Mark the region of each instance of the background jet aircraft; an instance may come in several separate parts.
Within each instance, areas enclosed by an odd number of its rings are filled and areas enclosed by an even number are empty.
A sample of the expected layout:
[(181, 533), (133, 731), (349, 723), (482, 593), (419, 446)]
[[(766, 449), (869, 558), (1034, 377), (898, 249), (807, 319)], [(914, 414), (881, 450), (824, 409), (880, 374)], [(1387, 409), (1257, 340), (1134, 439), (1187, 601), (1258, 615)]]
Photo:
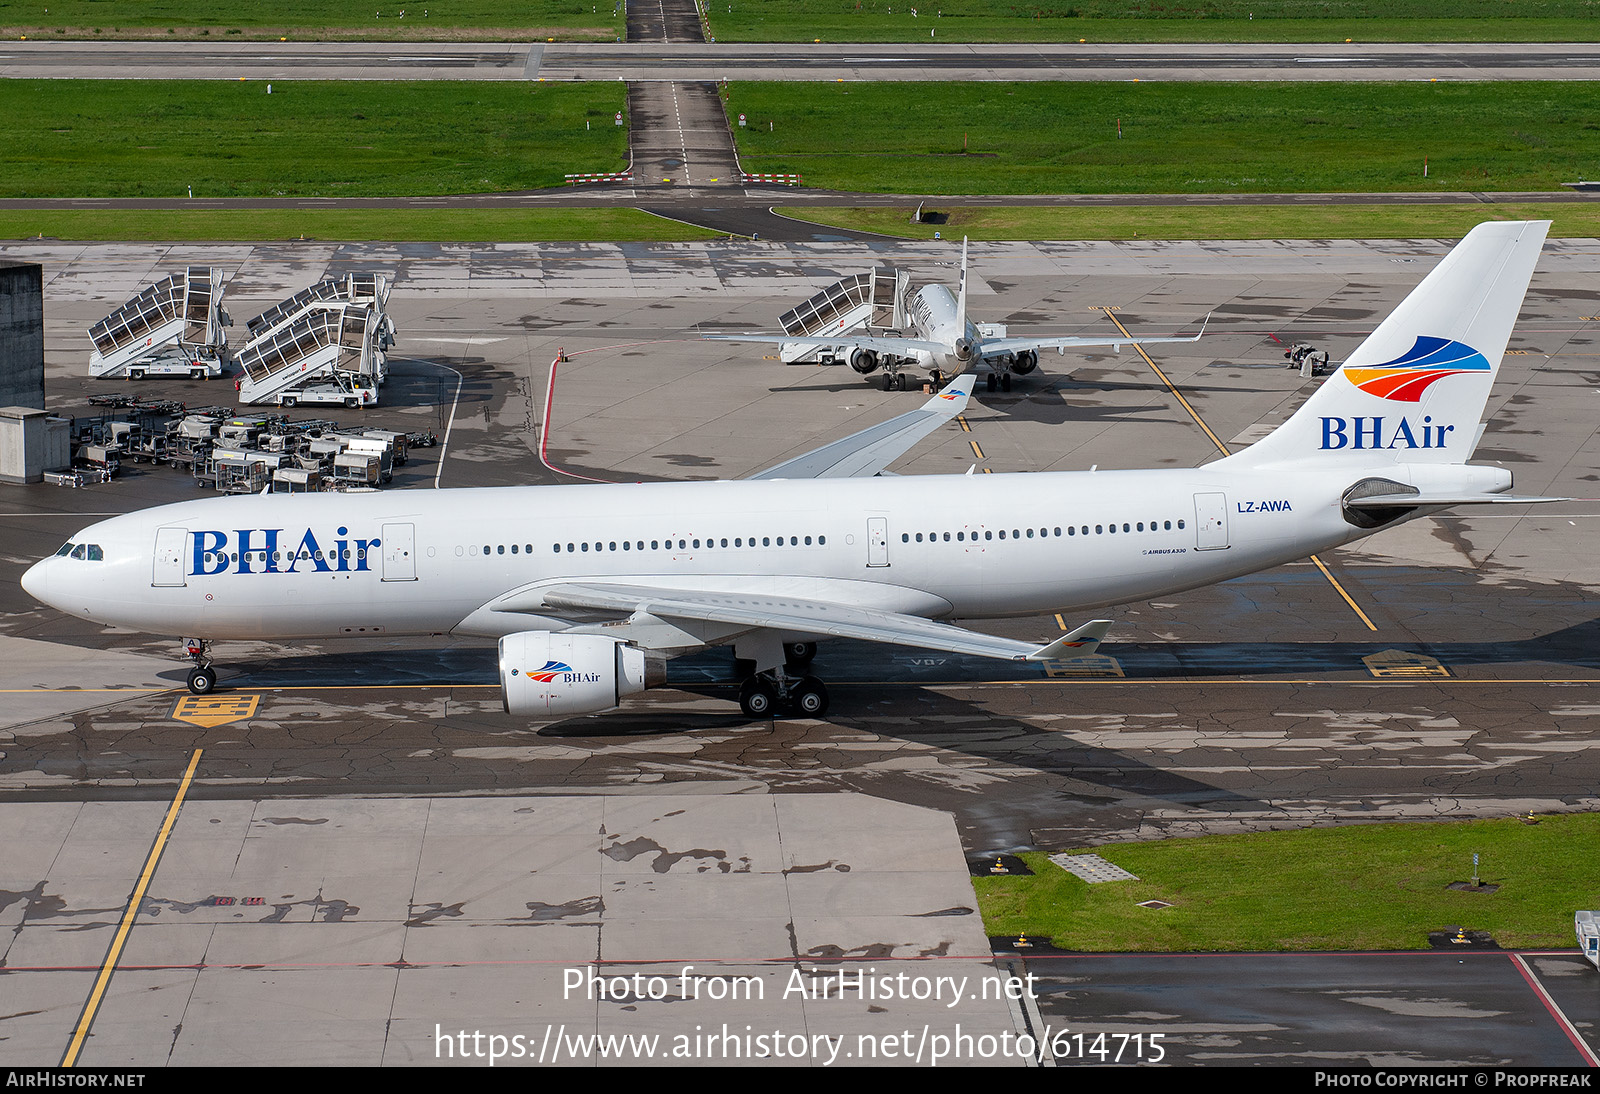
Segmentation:
[(746, 480), (424, 490), (361, 494), (258, 494), (176, 503), (90, 525), (22, 578), (36, 600), (101, 625), (191, 637), (191, 690), (215, 687), (208, 642), (340, 637), (355, 628), (384, 636), (450, 634), (497, 637), (503, 701), (509, 713), (546, 719), (604, 710), (664, 679), (664, 659), (722, 645), (749, 668), (738, 697), (748, 716), (768, 716), (780, 703), (813, 718), (826, 712), (828, 691), (809, 667), (819, 639), (846, 638), (1012, 660), (1046, 660), (1092, 653), (1111, 623), (1097, 619), (1051, 641), (1023, 642), (964, 629), (951, 621), (1080, 611), (1168, 595), (1305, 558), (1448, 506), (1557, 500), (1511, 496), (1510, 470), (1469, 464), (1490, 392), (1550, 222), (1490, 223), (1475, 228), (1284, 424), (1251, 447), (1200, 468), (879, 478), (892, 459), (965, 407), (974, 379), (964, 376), (917, 410)]
[(868, 375), (883, 368), (883, 390), (906, 389), (905, 368), (912, 368), (928, 373), (936, 389), (949, 379), (979, 365), (985, 369), (987, 390), (1010, 389), (1012, 375), (1027, 375), (1036, 369), (1040, 350), (1096, 346), (1196, 341), (1203, 333), (1186, 337), (1138, 338), (1118, 332), (1116, 336), (1016, 337), (986, 332), (988, 326), (973, 323), (967, 316), (967, 242), (964, 238), (957, 293), (953, 294), (945, 285), (930, 284), (917, 291), (907, 304), (905, 317), (910, 335), (861, 333), (851, 329), (829, 335), (799, 336), (788, 334), (719, 334), (702, 336), (712, 340), (749, 341), (797, 347), (843, 347), (844, 358), (857, 373)]

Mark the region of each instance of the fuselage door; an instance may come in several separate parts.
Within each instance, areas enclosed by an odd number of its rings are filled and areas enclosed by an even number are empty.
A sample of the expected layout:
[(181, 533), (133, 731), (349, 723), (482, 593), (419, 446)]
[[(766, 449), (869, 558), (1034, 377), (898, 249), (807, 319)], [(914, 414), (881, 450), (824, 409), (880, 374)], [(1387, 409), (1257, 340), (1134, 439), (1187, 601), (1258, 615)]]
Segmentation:
[(410, 523), (383, 524), (381, 529), (383, 566), (382, 581), (417, 581), (415, 561), (414, 525)]
[(181, 587), (186, 585), (184, 562), (184, 552), (189, 540), (189, 531), (185, 528), (164, 527), (157, 530), (154, 551), (154, 564), (152, 585), (159, 587)]
[(1211, 493), (1198, 493), (1194, 495), (1197, 550), (1209, 550), (1226, 549), (1230, 546), (1227, 523), (1226, 496), (1223, 492)]
[(889, 567), (888, 548), (887, 517), (868, 517), (868, 567)]

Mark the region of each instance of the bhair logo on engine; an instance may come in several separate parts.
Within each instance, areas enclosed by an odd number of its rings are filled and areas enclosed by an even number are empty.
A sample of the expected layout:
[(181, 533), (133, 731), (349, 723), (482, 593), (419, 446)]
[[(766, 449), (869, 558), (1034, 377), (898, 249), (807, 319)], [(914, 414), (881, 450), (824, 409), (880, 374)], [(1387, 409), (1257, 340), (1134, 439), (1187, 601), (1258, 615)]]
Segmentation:
[(1491, 365), (1482, 353), (1460, 342), (1429, 336), (1419, 336), (1411, 349), (1397, 358), (1377, 365), (1356, 367), (1346, 366), (1341, 371), (1351, 383), (1366, 393), (1391, 401), (1416, 403), (1432, 384), (1451, 376), (1491, 371)]
[[(601, 678), (599, 674), (579, 672), (564, 662), (548, 660), (541, 669), (524, 672), (526, 679), (546, 684), (555, 683), (559, 679), (563, 683), (597, 683)], [(515, 676), (519, 670), (513, 669), (511, 674)]]

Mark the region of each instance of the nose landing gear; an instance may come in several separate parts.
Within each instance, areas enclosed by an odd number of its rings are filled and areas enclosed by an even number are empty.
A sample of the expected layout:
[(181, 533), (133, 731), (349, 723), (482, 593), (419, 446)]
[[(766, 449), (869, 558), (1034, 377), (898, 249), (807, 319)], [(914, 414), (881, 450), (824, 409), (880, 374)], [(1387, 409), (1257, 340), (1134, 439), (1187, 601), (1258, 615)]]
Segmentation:
[(217, 687), (218, 675), (210, 661), (210, 642), (204, 639), (184, 639), (186, 654), (196, 665), (187, 676), (187, 686), (192, 694), (203, 695), (211, 693)]

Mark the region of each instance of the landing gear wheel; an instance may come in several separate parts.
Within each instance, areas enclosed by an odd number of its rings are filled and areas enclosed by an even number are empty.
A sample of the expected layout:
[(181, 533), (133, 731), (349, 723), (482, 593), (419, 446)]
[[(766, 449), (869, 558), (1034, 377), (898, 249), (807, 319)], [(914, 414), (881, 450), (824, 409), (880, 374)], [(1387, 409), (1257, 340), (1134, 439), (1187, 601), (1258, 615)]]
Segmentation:
[(208, 666), (192, 670), (188, 676), (187, 681), (188, 688), (194, 695), (205, 695), (214, 691), (217, 684), (217, 672), (212, 668)]
[(1010, 392), (1012, 388), (1011, 373), (1002, 373), (1000, 379), (1001, 387), (1004, 392)]
[(806, 717), (821, 718), (826, 714), (829, 704), (828, 692), (821, 680), (813, 676), (806, 676), (796, 686), (790, 697), (795, 713)]
[(758, 677), (752, 677), (744, 682), (740, 689), (739, 700), (741, 709), (746, 716), (753, 718), (765, 718), (770, 717), (777, 703), (776, 689), (767, 681)]
[(998, 389), (999, 383), (999, 377), (992, 372), (987, 375), (986, 382), (987, 390), (992, 393)]
[(787, 664), (808, 665), (814, 658), (817, 651), (816, 642), (794, 642), (785, 643), (783, 649)]
[(885, 373), (883, 380), (883, 390), (887, 392), (894, 389), (895, 379), (895, 374), (889, 373)]

